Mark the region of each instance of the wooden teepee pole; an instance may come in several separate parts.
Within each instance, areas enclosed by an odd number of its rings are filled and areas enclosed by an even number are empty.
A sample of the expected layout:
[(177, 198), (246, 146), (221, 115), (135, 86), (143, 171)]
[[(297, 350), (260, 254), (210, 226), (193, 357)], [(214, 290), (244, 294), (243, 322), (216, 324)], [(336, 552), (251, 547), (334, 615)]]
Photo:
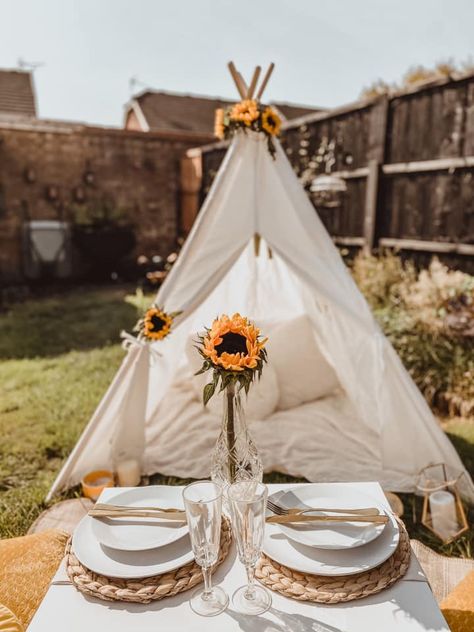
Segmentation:
[(250, 85), (248, 91), (248, 98), (252, 100), (257, 85), (261, 70), (261, 66), (257, 66), (255, 69)]
[(269, 66), (256, 96), (256, 100), (260, 100), (267, 85), (273, 71), (275, 65), (272, 61)]
[(249, 90), (245, 81), (243, 78), (243, 77), (240, 72), (237, 72), (237, 75), (241, 86), (244, 93), (246, 99), (250, 97), (248, 97)]
[(246, 93), (243, 88), (243, 87), (240, 82), (238, 73), (233, 62), (231, 60), (228, 64), (228, 67), (235, 84), (242, 100), (246, 98)]

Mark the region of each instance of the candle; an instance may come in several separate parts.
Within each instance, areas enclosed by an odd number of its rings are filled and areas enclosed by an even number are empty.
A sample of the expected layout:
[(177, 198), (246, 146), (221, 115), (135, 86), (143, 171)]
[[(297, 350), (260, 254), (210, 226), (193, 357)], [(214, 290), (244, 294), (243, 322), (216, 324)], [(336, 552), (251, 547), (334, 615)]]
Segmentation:
[(84, 496), (90, 498), (95, 501), (100, 495), (103, 489), (107, 487), (113, 487), (114, 481), (113, 473), (107, 470), (98, 470), (85, 475), (81, 482)]
[(135, 459), (128, 459), (123, 461), (117, 465), (117, 472), (118, 482), (120, 486), (127, 487), (132, 487), (136, 486), (140, 483), (141, 477), (141, 470), (139, 462)]
[(444, 540), (448, 540), (457, 532), (459, 528), (457, 519), (456, 506), (454, 495), (448, 491), (437, 491), (430, 494), (429, 499), (433, 530)]

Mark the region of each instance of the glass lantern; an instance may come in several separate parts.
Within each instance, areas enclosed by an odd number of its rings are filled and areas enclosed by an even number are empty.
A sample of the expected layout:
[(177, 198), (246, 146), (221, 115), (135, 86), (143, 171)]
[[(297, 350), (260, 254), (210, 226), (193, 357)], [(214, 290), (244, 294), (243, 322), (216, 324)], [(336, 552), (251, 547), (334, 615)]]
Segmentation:
[(465, 472), (458, 472), (443, 462), (425, 467), (420, 473), (417, 482), (417, 488), (424, 496), (421, 523), (445, 543), (449, 543), (458, 537), (468, 529), (468, 522), (459, 491), (459, 483)]
[(345, 180), (336, 175), (326, 174), (321, 174), (323, 175), (316, 176), (311, 183), (310, 190), (311, 197), (316, 207), (331, 208), (339, 208), (342, 204), (343, 195), (347, 190), (347, 186)]

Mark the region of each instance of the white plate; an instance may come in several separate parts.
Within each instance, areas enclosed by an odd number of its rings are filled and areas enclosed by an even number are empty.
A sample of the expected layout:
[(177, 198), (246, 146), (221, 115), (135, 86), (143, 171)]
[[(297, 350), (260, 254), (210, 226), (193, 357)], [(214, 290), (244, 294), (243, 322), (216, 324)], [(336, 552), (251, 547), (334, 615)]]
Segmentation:
[[(178, 540), (188, 533), (187, 523), (166, 521), (162, 519), (148, 518), (129, 518), (92, 518), (92, 530), (97, 540), (102, 544), (108, 547), (126, 551), (139, 551), (152, 549), (167, 545)], [(151, 486), (134, 488), (115, 495), (108, 501), (98, 501), (106, 504), (125, 505), (130, 507), (149, 506), (159, 506), (165, 508), (175, 507), (184, 509), (182, 501), (177, 504), (176, 491), (168, 486)]]
[[(302, 544), (323, 549), (346, 549), (358, 547), (367, 544), (381, 535), (386, 525), (354, 522), (343, 523), (333, 522), (331, 523), (314, 523), (287, 525), (279, 525), (281, 531), (291, 539)], [(376, 507), (380, 512), (385, 513), (383, 506), (372, 498), (356, 490), (349, 492), (344, 488), (307, 485), (290, 490), (278, 498), (278, 504), (284, 507), (308, 508), (306, 507), (343, 508), (354, 509), (366, 507)]]
[(126, 551), (109, 548), (98, 542), (92, 529), (93, 519), (86, 515), (75, 529), (72, 540), (72, 550), (80, 562), (85, 566), (96, 573), (111, 577), (127, 579), (137, 579), (165, 573), (176, 569), (190, 562), (194, 559), (188, 534), (167, 546), (144, 551)]
[[(388, 559), (397, 548), (399, 539), (399, 530), (394, 515), (387, 511), (389, 522), (385, 527), (380, 537), (363, 546), (350, 549), (334, 550), (328, 550), (311, 547), (289, 540), (286, 535), (281, 532), (278, 525), (266, 524), (263, 548), (264, 553), (277, 562), (295, 570), (305, 573), (329, 576), (347, 575), (354, 574), (376, 567)], [(378, 504), (372, 497), (370, 502)]]

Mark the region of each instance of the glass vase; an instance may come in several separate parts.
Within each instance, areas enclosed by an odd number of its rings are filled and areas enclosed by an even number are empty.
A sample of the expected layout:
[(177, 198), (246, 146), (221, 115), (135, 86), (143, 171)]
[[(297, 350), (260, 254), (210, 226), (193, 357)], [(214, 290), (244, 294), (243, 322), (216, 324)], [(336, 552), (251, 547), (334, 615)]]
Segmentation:
[(254, 480), (261, 483), (263, 475), (263, 465), (255, 445), (251, 438), (246, 422), (240, 394), (233, 383), (222, 392), (223, 402), (223, 410), (222, 427), (213, 452), (211, 466), (211, 477), (213, 481), (221, 484), (225, 492), (230, 484), (240, 481)]

